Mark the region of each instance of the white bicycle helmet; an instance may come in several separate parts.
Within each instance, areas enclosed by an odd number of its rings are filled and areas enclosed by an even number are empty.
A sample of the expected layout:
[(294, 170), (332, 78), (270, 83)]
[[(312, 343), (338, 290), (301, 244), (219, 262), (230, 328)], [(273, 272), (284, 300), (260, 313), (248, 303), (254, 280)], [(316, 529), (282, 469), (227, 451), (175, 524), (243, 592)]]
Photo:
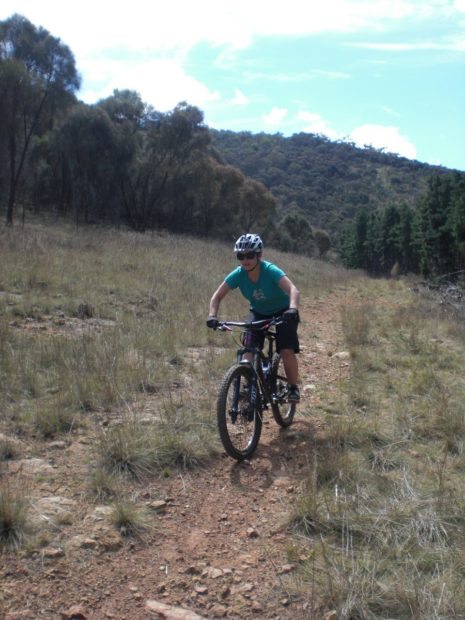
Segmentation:
[(262, 252), (263, 248), (263, 243), (259, 235), (250, 233), (242, 235), (237, 240), (234, 247), (234, 253), (243, 252), (253, 252), (258, 253)]

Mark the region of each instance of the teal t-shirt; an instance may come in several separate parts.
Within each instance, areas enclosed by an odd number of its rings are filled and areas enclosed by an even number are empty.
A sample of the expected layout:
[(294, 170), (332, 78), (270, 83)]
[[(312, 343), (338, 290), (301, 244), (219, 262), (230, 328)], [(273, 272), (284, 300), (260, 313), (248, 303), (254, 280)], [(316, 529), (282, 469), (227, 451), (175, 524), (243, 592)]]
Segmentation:
[(250, 302), (251, 308), (259, 313), (266, 315), (270, 315), (288, 308), (290, 299), (288, 294), (278, 285), (279, 280), (287, 274), (275, 265), (267, 261), (260, 261), (260, 273), (258, 281), (255, 283), (251, 281), (246, 270), (241, 266), (238, 267), (228, 275), (225, 279), (226, 284), (232, 289), (239, 288), (243, 296)]

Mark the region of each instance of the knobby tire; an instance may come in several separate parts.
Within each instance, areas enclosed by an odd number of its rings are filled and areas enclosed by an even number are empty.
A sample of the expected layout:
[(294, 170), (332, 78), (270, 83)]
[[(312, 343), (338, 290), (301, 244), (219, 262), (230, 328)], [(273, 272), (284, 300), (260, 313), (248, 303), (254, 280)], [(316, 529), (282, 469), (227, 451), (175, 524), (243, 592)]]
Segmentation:
[(220, 387), (217, 404), (217, 420), (220, 437), (224, 448), (228, 455), (237, 460), (241, 461), (251, 456), (257, 447), (261, 435), (262, 425), (262, 418), (259, 394), (253, 410), (250, 404), (250, 395), (246, 394), (245, 386), (250, 385), (254, 374), (252, 368), (245, 364), (236, 364), (227, 371)]
[(273, 416), (275, 420), (280, 426), (284, 428), (288, 427), (292, 424), (296, 410), (296, 403), (287, 402), (287, 393), (288, 391), (286, 375), (281, 357), (278, 353), (274, 353), (270, 378), (270, 386), (272, 394), (276, 396), (271, 405)]

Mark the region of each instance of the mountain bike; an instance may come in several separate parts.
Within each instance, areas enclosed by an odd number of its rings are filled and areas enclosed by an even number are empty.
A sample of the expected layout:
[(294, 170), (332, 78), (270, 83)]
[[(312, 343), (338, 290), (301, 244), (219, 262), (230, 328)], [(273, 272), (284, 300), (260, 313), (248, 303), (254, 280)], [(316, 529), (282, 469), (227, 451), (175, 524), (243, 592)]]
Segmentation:
[[(261, 435), (264, 410), (271, 408), (274, 419), (282, 428), (292, 425), (296, 409), (296, 402), (288, 402), (288, 384), (281, 357), (276, 351), (276, 333), (274, 328), (282, 322), (282, 317), (271, 317), (267, 319), (250, 322), (220, 321), (217, 329), (221, 331), (232, 331), (237, 327), (242, 333), (242, 346), (237, 351), (237, 362), (227, 370), (220, 387), (217, 402), (217, 420), (220, 437), (224, 448), (228, 455), (240, 461), (250, 457), (256, 449)], [(263, 350), (257, 346), (249, 347), (245, 345), (245, 333), (249, 330), (260, 332), (264, 335), (264, 345)], [(252, 361), (244, 360), (245, 353), (251, 354)]]

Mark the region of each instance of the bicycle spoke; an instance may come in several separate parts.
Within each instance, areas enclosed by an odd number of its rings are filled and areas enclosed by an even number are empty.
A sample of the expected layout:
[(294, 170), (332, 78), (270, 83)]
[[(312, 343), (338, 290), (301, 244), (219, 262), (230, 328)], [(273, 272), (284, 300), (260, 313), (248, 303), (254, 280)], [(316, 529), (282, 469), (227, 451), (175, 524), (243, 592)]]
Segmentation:
[(226, 375), (221, 388), (218, 403), (218, 421), (221, 439), (228, 454), (239, 460), (250, 456), (256, 448), (261, 432), (262, 421), (259, 409), (251, 404), (250, 385), (253, 374), (250, 368), (242, 365), (238, 365), (231, 368)]
[(273, 415), (277, 423), (283, 427), (287, 427), (292, 424), (296, 409), (296, 404), (292, 402), (288, 402), (288, 385), (286, 376), (284, 370), (284, 366), (281, 357), (276, 353), (273, 360), (272, 379), (271, 378), (272, 387), (272, 409)]

